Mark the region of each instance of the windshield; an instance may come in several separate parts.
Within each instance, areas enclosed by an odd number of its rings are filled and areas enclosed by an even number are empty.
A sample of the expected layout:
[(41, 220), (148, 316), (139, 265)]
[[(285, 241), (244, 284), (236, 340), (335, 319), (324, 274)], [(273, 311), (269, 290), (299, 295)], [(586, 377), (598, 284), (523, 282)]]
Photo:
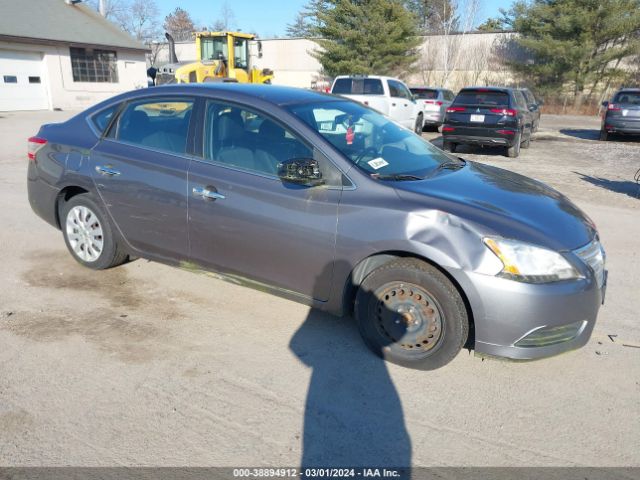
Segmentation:
[(431, 89), (411, 88), (411, 91), (417, 99), (437, 99), (438, 97), (438, 91), (436, 90)]
[(202, 61), (208, 61), (219, 60), (222, 55), (226, 60), (226, 37), (201, 37), (201, 57)]
[(616, 97), (614, 101), (615, 103), (626, 104), (636, 105), (640, 105), (640, 91), (637, 92), (633, 91), (627, 91), (625, 92), (619, 92)]
[(351, 94), (382, 95), (385, 93), (380, 79), (358, 78), (338, 78), (335, 82), (331, 93), (344, 95)]
[(360, 169), (377, 177), (409, 176), (423, 178), (443, 164), (457, 161), (406, 128), (401, 126), (385, 116), (356, 102), (342, 101), (327, 101), (309, 104), (295, 104), (287, 107), (290, 111), (308, 124)]

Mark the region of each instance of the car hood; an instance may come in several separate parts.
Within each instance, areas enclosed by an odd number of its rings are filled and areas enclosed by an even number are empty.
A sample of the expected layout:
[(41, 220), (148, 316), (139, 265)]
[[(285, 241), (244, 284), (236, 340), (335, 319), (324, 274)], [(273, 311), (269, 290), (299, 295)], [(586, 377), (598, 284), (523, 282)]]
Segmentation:
[(473, 222), (486, 234), (495, 234), (552, 248), (559, 251), (576, 249), (590, 242), (597, 233), (594, 223), (566, 197), (542, 182), (499, 168), (468, 161), (466, 166), (458, 170), (442, 170), (432, 177), (419, 181), (393, 182), (400, 197), (428, 204), (433, 208)]

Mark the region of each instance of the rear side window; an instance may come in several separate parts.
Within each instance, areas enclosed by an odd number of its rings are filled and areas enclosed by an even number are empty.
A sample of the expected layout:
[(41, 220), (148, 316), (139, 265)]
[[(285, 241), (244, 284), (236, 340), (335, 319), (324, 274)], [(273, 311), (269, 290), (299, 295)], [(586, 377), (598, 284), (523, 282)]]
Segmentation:
[(455, 96), (452, 91), (447, 90), (445, 91), (444, 92), (444, 96), (445, 100), (450, 101), (452, 101), (455, 97)]
[(536, 102), (535, 98), (533, 95), (528, 89), (524, 89), (526, 90), (522, 90), (522, 92), (524, 96), (526, 101), (529, 105), (537, 103)]
[(355, 94), (378, 95), (383, 95), (384, 93), (382, 83), (380, 79), (358, 78), (340, 78), (335, 81), (332, 92), (334, 94)]
[(99, 134), (103, 134), (105, 130), (109, 124), (113, 116), (118, 109), (119, 105), (114, 105), (103, 110), (95, 114), (91, 118), (91, 122)]
[(417, 99), (437, 99), (438, 97), (438, 91), (433, 89), (426, 89), (412, 88), (411, 91)]
[(457, 105), (484, 105), (509, 107), (509, 96), (507, 92), (478, 89), (479, 90), (462, 90), (457, 96), (454, 102)]
[(139, 102), (128, 105), (118, 120), (117, 140), (179, 154), (185, 153), (190, 119), (193, 107), (193, 100), (154, 100)]
[(515, 100), (518, 107), (526, 109), (527, 107), (527, 102), (522, 92), (518, 90), (513, 90)]
[(619, 92), (614, 99), (614, 103), (627, 104), (636, 105), (640, 105), (640, 91), (638, 92)]

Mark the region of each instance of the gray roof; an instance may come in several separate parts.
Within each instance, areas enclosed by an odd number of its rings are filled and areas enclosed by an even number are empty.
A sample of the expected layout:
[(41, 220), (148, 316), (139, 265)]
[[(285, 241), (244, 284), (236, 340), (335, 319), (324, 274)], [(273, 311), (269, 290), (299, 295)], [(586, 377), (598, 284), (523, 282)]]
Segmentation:
[(29, 43), (61, 43), (79, 45), (113, 47), (135, 50), (148, 50), (148, 48), (115, 25), (87, 6), (80, 3), (76, 4), (68, 4), (63, 0), (0, 0), (0, 39), (16, 41), (25, 41)]

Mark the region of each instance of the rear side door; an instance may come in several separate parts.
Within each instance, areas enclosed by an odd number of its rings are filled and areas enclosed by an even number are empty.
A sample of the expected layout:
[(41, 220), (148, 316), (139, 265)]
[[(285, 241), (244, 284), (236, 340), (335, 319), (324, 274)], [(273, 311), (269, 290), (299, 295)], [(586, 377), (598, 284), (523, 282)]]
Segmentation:
[(399, 123), (408, 128), (413, 129), (417, 115), (416, 108), (416, 104), (410, 91), (403, 83), (389, 78), (388, 83), (390, 95), (390, 116)]
[(97, 190), (117, 228), (133, 248), (148, 255), (169, 260), (185, 259), (187, 255), (187, 157), (190, 121), (194, 100), (174, 97), (154, 97), (129, 102), (123, 109), (108, 133), (91, 151), (92, 173)]
[(288, 292), (295, 292), (309, 298), (326, 301), (329, 296), (336, 241), (337, 211), (342, 189), (325, 185), (312, 187), (283, 183), (277, 175), (278, 164), (287, 159), (317, 157), (326, 179), (329, 165), (309, 143), (266, 114), (249, 107), (211, 99), (203, 107), (204, 139), (199, 157), (190, 160), (188, 189), (190, 257), (195, 264), (236, 276), (239, 282), (252, 281), (267, 284)]

